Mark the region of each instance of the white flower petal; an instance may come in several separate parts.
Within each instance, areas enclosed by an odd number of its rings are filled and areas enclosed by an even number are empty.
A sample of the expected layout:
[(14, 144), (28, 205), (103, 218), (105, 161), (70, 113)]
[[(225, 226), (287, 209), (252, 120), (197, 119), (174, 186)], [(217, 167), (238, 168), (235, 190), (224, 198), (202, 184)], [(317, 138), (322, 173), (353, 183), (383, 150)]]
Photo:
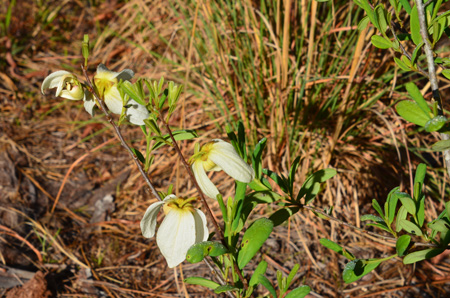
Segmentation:
[(209, 234), (209, 233), (205, 214), (200, 210), (199, 209), (195, 209), (194, 214), (196, 233), (196, 238), (195, 243), (197, 243), (208, 240)]
[(104, 64), (99, 64), (97, 68), (97, 72), (95, 76), (95, 78), (99, 79), (103, 79), (112, 81), (117, 82), (121, 79), (124, 80), (129, 80), (134, 77), (134, 73), (133, 71), (129, 69), (125, 69), (120, 72), (120, 73), (109, 70)]
[(250, 183), (254, 178), (254, 172), (253, 168), (244, 161), (239, 155), (231, 144), (220, 140), (216, 142), (208, 157), (212, 161), (219, 166), (230, 176), (239, 181), (246, 183)]
[(58, 87), (61, 81), (61, 78), (67, 75), (71, 75), (71, 73), (63, 70), (59, 71), (57, 71), (52, 73), (45, 78), (42, 84), (41, 89), (42, 94), (45, 94), (45, 90), (48, 89), (50, 89)]
[(207, 176), (203, 166), (203, 164), (201, 160), (196, 160), (192, 165), (192, 169), (196, 180), (204, 194), (209, 197), (215, 199), (219, 193), (218, 189), (216, 187)]
[(94, 98), (92, 94), (86, 90), (85, 93), (84, 100), (83, 98), (84, 103), (84, 107), (87, 112), (92, 116), (94, 115), (94, 109), (96, 105)]
[(162, 200), (161, 202), (157, 202), (150, 205), (147, 209), (140, 223), (141, 230), (144, 237), (149, 238), (153, 237), (155, 234), (157, 215), (160, 209), (164, 203)]
[(106, 105), (111, 112), (115, 114), (121, 114), (123, 106), (123, 103), (122, 98), (119, 91), (115, 85), (114, 84), (104, 95), (104, 100)]
[(191, 212), (181, 212), (174, 209), (171, 209), (164, 219), (157, 233), (157, 244), (166, 260), (169, 268), (173, 268), (181, 263), (185, 260), (188, 249), (194, 244), (195, 244), (196, 236), (195, 222), (194, 217)]
[(126, 111), (126, 115), (129, 120), (132, 124), (139, 125), (145, 125), (144, 120), (148, 118), (150, 115), (146, 107), (138, 103), (135, 100), (131, 99), (127, 102), (127, 106), (129, 106)]

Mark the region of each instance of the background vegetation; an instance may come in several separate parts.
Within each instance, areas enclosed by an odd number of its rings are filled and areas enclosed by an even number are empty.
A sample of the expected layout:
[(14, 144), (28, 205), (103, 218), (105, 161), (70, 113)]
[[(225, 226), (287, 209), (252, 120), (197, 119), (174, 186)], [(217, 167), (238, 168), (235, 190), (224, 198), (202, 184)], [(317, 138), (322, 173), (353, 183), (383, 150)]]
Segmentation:
[[(284, 173), (294, 157), (301, 156), (299, 183), (312, 171), (333, 166), (338, 172), (315, 203), (318, 208), (334, 206), (333, 215), (359, 227), (359, 214), (369, 213), (372, 198), (382, 200), (393, 187), (400, 185), (402, 190), (410, 191), (412, 173), (419, 162), (429, 163), (427, 190), (435, 199), (429, 212), (441, 213), (447, 183), (440, 155), (426, 150), (434, 140), (420, 135), (414, 125), (407, 125), (396, 114), (393, 107), (398, 100), (407, 98), (403, 84), (414, 80), (422, 88), (427, 83), (418, 76), (403, 73), (394, 64), (392, 53), (374, 48), (370, 43), (373, 27), (359, 33), (357, 26), (364, 13), (351, 1), (188, 1), (18, 1), (0, 7), (0, 74), (1, 126), (0, 143), (0, 229), (0, 260), (2, 268), (44, 273), (49, 291), (62, 297), (100, 296), (104, 292), (108, 297), (175, 296), (209, 297), (203, 288), (184, 285), (182, 279), (189, 275), (211, 274), (205, 266), (186, 264), (179, 270), (168, 270), (153, 240), (146, 240), (141, 236), (139, 222), (149, 204), (155, 201), (102, 115), (90, 118), (80, 103), (40, 94), (40, 82), (52, 71), (64, 69), (80, 74), (82, 34), (89, 34), (92, 46), (91, 71), (101, 62), (116, 71), (130, 67), (139, 76), (157, 79), (162, 77), (186, 85), (183, 100), (172, 126), (196, 129), (205, 140), (225, 137), (225, 124), (235, 126), (242, 119), (252, 147), (263, 137), (268, 137), (266, 166)], [(374, 272), (353, 284), (345, 285), (340, 275), (344, 260), (320, 245), (318, 239), (325, 237), (336, 241), (361, 258), (380, 257), (396, 249), (386, 243), (304, 212), (295, 216), (287, 226), (278, 227), (262, 256), (268, 263), (274, 279), (276, 270), (287, 272), (297, 263), (302, 264), (296, 279), (312, 288), (314, 297), (417, 297), (446, 297), (450, 266), (445, 258), (407, 266), (396, 258), (384, 263)], [(184, 170), (178, 166), (174, 152), (166, 147), (151, 170), (151, 177), (161, 189), (177, 181), (175, 188), (186, 196), (196, 195), (193, 186), (183, 178)], [(124, 128), (125, 136), (137, 147), (145, 145), (137, 136), (139, 128)], [(217, 175), (215, 181), (226, 197), (231, 179)], [(183, 146), (186, 157), (193, 153), (193, 143), (187, 141)], [(448, 56), (448, 47), (442, 44), (440, 56)], [(448, 82), (442, 78), (444, 101)], [(18, 275), (25, 281), (31, 276), (22, 272)], [(104, 198), (113, 194), (113, 203)], [(268, 211), (256, 209), (255, 215)]]

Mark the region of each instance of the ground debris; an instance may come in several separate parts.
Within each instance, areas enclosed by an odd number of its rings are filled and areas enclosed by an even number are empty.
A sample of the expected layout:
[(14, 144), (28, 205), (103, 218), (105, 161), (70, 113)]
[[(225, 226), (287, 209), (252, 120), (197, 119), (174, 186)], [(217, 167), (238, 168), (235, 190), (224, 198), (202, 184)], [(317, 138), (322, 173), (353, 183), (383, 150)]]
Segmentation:
[(14, 288), (6, 294), (6, 298), (46, 298), (51, 296), (51, 292), (47, 289), (47, 282), (45, 278), (45, 274), (40, 271), (38, 271), (32, 278), (21, 287)]

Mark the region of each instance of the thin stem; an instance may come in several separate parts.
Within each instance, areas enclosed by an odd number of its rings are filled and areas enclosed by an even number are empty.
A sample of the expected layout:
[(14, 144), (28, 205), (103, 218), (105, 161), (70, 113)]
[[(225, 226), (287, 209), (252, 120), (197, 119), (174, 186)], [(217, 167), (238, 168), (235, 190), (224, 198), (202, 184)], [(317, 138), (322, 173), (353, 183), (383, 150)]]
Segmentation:
[[(432, 89), (433, 99), (437, 102), (439, 115), (443, 115), (443, 108), (439, 91), (438, 81), (436, 75), (433, 51), (430, 44), (427, 29), (425, 18), (424, 7), (422, 0), (415, 0), (418, 12), (418, 16), (420, 27), (420, 31), (424, 45), (424, 49), (427, 60), (429, 77), (428, 77)], [(447, 170), (448, 175), (450, 176), (450, 150), (448, 149), (443, 151), (444, 159), (446, 164)], [(442, 140), (449, 140), (450, 136), (444, 133), (440, 133)]]
[(118, 126), (116, 125), (105, 106), (104, 102), (97, 93), (87, 73), (85, 67), (81, 66), (86, 79), (87, 84), (90, 90), (89, 90), (95, 97), (101, 109), (106, 116), (109, 123), (113, 126), (114, 130), (122, 145), (127, 151), (134, 161), (140, 172), (147, 184), (150, 188), (154, 196), (160, 201), (162, 200), (150, 179), (144, 170), (139, 160), (132, 150), (126, 142), (123, 137)]

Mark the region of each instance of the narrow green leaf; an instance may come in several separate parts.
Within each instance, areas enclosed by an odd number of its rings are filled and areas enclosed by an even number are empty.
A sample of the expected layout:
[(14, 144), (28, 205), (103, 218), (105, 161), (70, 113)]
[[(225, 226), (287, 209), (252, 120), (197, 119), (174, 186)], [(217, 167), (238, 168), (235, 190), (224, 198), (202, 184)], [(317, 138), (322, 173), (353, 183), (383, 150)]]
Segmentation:
[(450, 219), (450, 201), (449, 201), (445, 203), (445, 209), (447, 217), (448, 218)]
[(325, 238), (321, 238), (320, 241), (321, 244), (326, 247), (334, 251), (350, 260), (354, 260), (355, 258), (353, 254), (343, 248), (343, 247), (336, 243), (330, 240)]
[(427, 168), (426, 164), (422, 163), (417, 166), (415, 174), (414, 183), (419, 183), (423, 184), (424, 182)]
[(416, 5), (414, 5), (411, 11), (410, 18), (410, 25), (411, 37), (415, 45), (418, 45), (423, 41), (420, 32), (420, 24), (418, 15), (418, 11)]
[(394, 60), (398, 67), (399, 66), (402, 70), (407, 71), (411, 71), (411, 67), (410, 69), (402, 60), (397, 58), (398, 57), (394, 57)]
[(425, 199), (425, 195), (422, 195), (420, 199), (419, 198), (417, 213), (417, 219), (419, 227), (422, 227), (424, 223), (425, 217), (425, 209), (424, 205)]
[(135, 148), (131, 148), (131, 149), (136, 156), (139, 160), (141, 163), (145, 164), (145, 158), (141, 152), (137, 149)]
[(377, 200), (373, 199), (372, 201), (372, 205), (373, 207), (378, 213), (381, 217), (382, 218), (386, 217), (385, 216), (383, 213), (382, 209)]
[(381, 36), (377, 35), (373, 35), (371, 38), (371, 43), (376, 47), (382, 49), (387, 49), (392, 47), (393, 46), (391, 41)]
[(268, 263), (264, 261), (261, 261), (258, 265), (249, 281), (249, 286), (255, 286), (260, 282), (259, 277), (265, 274), (265, 273), (267, 269)]
[(421, 48), (422, 48), (424, 44), (423, 42), (416, 46), (416, 47), (413, 52), (412, 56), (411, 57), (411, 62), (413, 65), (417, 62), (418, 54), (419, 56), (421, 52)]
[(262, 176), (262, 153), (265, 147), (267, 142), (267, 138), (262, 138), (255, 147), (253, 152), (252, 155), (252, 165), (255, 172), (255, 178), (260, 179)]
[(119, 86), (123, 91), (125, 93), (131, 98), (137, 102), (138, 103), (145, 106), (146, 104), (140, 94), (135, 85), (128, 81), (123, 81)]
[(397, 240), (396, 245), (396, 249), (398, 256), (402, 257), (407, 250), (411, 240), (411, 236), (405, 234), (405, 235), (400, 236)]
[(384, 6), (385, 5), (380, 4), (376, 6), (374, 12), (375, 12), (375, 16), (377, 19), (378, 23), (380, 27), (380, 31), (384, 33), (386, 32), (388, 25), (387, 25), (388, 23), (386, 17)]
[(302, 298), (309, 294), (311, 290), (309, 286), (304, 285), (299, 287), (298, 287), (290, 292), (284, 297), (286, 298)]
[(218, 294), (230, 291), (236, 291), (240, 290), (239, 288), (229, 285), (222, 285), (214, 289), (214, 291), (217, 295)]
[(189, 277), (185, 279), (184, 282), (188, 284), (199, 285), (212, 289), (214, 289), (220, 286), (221, 285), (213, 281), (200, 277)]
[(399, 1), (402, 5), (405, 10), (408, 14), (411, 14), (411, 7), (408, 0), (399, 0)]
[(442, 253), (446, 249), (434, 248), (431, 248), (427, 249), (414, 252), (409, 254), (403, 259), (403, 263), (406, 264), (410, 264), (418, 262), (426, 259), (430, 259)]
[(288, 276), (286, 280), (286, 288), (289, 287), (293, 279), (298, 271), (300, 266), (299, 264), (295, 264)]
[(281, 189), (284, 193), (288, 194), (288, 184), (285, 177), (279, 175), (272, 171), (268, 169), (263, 169), (263, 173), (271, 178)]
[(320, 184), (326, 181), (336, 175), (336, 169), (324, 169), (316, 172), (311, 175), (306, 179), (301, 188), (297, 196), (297, 202), (305, 195), (305, 204), (307, 204), (314, 199), (320, 190)]
[(364, 30), (368, 25), (370, 20), (368, 16), (363, 17), (359, 22), (358, 25), (358, 31), (360, 32)]
[(299, 156), (297, 157), (296, 157), (291, 166), (288, 177), (289, 185), (289, 193), (292, 197), (293, 195), (293, 185), (295, 181), (295, 176), (300, 163), (300, 156)]
[(387, 232), (391, 233), (391, 232), (385, 223), (384, 222), (382, 223), (368, 223), (367, 226), (372, 226), (377, 227)]
[(274, 288), (271, 283), (264, 275), (260, 275), (259, 278), (259, 282), (271, 293), (272, 297), (276, 298), (277, 296), (277, 294)]
[(405, 219), (401, 219), (399, 222), (400, 226), (406, 231), (409, 233), (419, 236), (422, 236), (422, 232), (420, 228), (415, 224), (410, 221)]
[(274, 225), (272, 221), (266, 218), (260, 218), (253, 223), (245, 232), (241, 243), (240, 248), (238, 255), (237, 261), (239, 269), (242, 269), (255, 255), (269, 236), (273, 229)]
[(366, 214), (366, 215), (361, 216), (360, 220), (363, 221), (371, 220), (378, 223), (384, 223), (385, 221), (381, 217), (374, 215), (370, 214)]
[(390, 226), (394, 220), (395, 216), (395, 212), (397, 207), (398, 198), (397, 194), (396, 194), (399, 189), (399, 187), (395, 187), (397, 188), (392, 189), (388, 195), (385, 205), (385, 216), (387, 220), (387, 224)]
[[(173, 131), (172, 133), (176, 141), (187, 140), (193, 139), (198, 137), (197, 133), (193, 130), (179, 130), (177, 131)], [(167, 144), (164, 142), (156, 142), (152, 148), (152, 151), (160, 148)], [(163, 135), (163, 139), (168, 142), (171, 143), (171, 139), (169, 134)]]
[(431, 119), (429, 115), (424, 113), (422, 109), (420, 108), (416, 102), (406, 101), (407, 100), (399, 102), (396, 106), (396, 110), (399, 115), (406, 120), (422, 127), (426, 125), (427, 121)]

